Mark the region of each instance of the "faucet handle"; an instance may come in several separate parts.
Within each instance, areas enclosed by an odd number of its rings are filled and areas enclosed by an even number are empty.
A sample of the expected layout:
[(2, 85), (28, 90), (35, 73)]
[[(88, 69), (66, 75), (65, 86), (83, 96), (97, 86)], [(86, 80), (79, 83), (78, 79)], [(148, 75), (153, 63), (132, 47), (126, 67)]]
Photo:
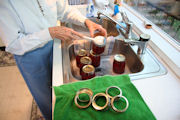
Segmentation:
[(129, 21), (128, 17), (127, 16), (126, 12), (122, 11), (120, 12), (122, 17), (122, 18), (125, 23), (128, 23)]
[(100, 19), (100, 14), (101, 14), (98, 10), (97, 15), (97, 19)]
[(127, 39), (123, 39), (124, 42), (127, 43), (133, 44), (138, 43), (140, 42), (138, 38), (131, 38)]
[(125, 18), (125, 22), (130, 22), (129, 18), (127, 16), (126, 12), (124, 12)]

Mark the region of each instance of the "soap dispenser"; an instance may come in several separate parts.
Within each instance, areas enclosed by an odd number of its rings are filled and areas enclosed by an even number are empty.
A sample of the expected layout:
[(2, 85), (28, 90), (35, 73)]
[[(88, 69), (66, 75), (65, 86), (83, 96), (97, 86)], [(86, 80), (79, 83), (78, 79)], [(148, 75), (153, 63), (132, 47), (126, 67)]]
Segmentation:
[(88, 3), (86, 10), (86, 17), (94, 17), (94, 5), (92, 1), (93, 0), (88, 0), (87, 5)]
[(120, 7), (122, 6), (122, 2), (124, 1), (121, 0), (115, 0), (114, 3), (114, 12), (112, 16), (116, 21), (122, 21), (122, 18), (120, 12)]

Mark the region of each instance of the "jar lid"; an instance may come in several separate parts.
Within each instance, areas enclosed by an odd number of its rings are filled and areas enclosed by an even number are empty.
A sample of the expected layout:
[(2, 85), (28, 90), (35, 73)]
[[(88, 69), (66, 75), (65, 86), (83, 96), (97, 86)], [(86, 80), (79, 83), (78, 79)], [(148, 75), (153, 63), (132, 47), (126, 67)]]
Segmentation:
[(83, 49), (80, 49), (77, 54), (79, 56), (86, 56), (87, 55), (87, 51)]
[(90, 64), (92, 63), (92, 62), (91, 58), (86, 56), (84, 58), (83, 56), (80, 60), (80, 62), (83, 64), (87, 64), (85, 65)]
[(121, 54), (116, 54), (114, 57), (115, 60), (119, 62), (124, 62), (125, 60), (125, 56)]
[(83, 65), (82, 71), (85, 73), (92, 74), (90, 73), (94, 74), (95, 70), (94, 66), (90, 65), (85, 65), (84, 67)]
[(96, 45), (100, 46), (104, 46), (105, 44), (105, 37), (103, 36), (96, 36), (93, 41)]

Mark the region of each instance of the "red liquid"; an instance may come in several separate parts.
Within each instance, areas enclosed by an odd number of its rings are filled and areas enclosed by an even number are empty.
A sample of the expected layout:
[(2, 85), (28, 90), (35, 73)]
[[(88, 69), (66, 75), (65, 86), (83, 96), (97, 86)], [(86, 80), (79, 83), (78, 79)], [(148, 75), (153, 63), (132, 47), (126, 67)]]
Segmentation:
[(79, 72), (82, 77), (82, 69), (79, 69)]
[(96, 56), (90, 54), (90, 56), (89, 56), (92, 60), (92, 64), (94, 67), (98, 67), (100, 64), (100, 57), (101, 59), (100, 55)]
[(82, 75), (82, 70), (83, 66), (87, 65), (91, 65), (92, 63), (92, 61), (90, 57), (82, 57), (80, 60), (79, 66), (80, 70), (80, 75)]
[(115, 60), (114, 59), (113, 66), (113, 71), (116, 73), (120, 74), (124, 73), (125, 67), (125, 61), (119, 62)]
[(76, 63), (79, 68), (80, 66), (80, 59), (85, 56), (87, 56), (87, 51), (83, 49), (80, 49), (77, 54), (76, 57)]
[[(80, 74), (82, 77), (83, 72), (81, 67), (79, 70), (80, 70)], [(82, 67), (83, 67), (83, 66), (82, 65)]]
[(91, 74), (85, 73), (82, 71), (81, 76), (82, 76), (82, 80), (85, 80), (90, 79), (94, 77), (95, 77), (95, 73)]
[(102, 54), (103, 53), (105, 49), (105, 45), (100, 46), (95, 44), (93, 41), (92, 49), (95, 54)]
[(84, 65), (87, 65), (80, 62), (79, 64), (80, 72), (82, 68)]
[(80, 68), (80, 61), (81, 57), (84, 57), (82, 56), (78, 56), (77, 54), (76, 59), (76, 63), (79, 68)]
[(90, 65), (87, 65), (83, 67), (80, 73), (83, 81), (84, 80), (90, 79), (94, 77), (95, 77), (95, 70), (94, 66)]

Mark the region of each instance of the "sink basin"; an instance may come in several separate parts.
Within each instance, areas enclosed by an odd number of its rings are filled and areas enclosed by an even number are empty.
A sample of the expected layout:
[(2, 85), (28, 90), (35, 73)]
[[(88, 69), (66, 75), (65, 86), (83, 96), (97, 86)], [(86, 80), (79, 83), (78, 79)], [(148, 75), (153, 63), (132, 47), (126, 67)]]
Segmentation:
[[(122, 74), (129, 74), (131, 80), (143, 79), (144, 78), (162, 75), (166, 74), (166, 70), (163, 65), (159, 62), (149, 49), (147, 47), (145, 54), (141, 55), (137, 55), (137, 46), (135, 45), (130, 45), (122, 41), (123, 37), (116, 29), (115, 27), (115, 23), (107, 19), (102, 19), (99, 21), (96, 20), (96, 18), (89, 18), (93, 21), (101, 25), (107, 30), (108, 36), (114, 36), (115, 38), (115, 42), (111, 53), (105, 54), (101, 56), (101, 62), (100, 66), (95, 69), (96, 76), (111, 75), (120, 75), (113, 72), (112, 69), (113, 58), (115, 54), (122, 54), (126, 57), (126, 61), (125, 72)], [(66, 83), (78, 81), (82, 80), (81, 79), (81, 77), (79, 73), (79, 69), (76, 64), (76, 55), (74, 51), (75, 44), (71, 41), (65, 42), (62, 41), (62, 53), (63, 59), (62, 57), (63, 67), (63, 82)], [(89, 32), (87, 28), (81, 27), (74, 24), (67, 24), (68, 27), (70, 27), (75, 30), (86, 35), (87, 36), (89, 36)], [(92, 48), (90, 47), (91, 43), (90, 41), (86, 41), (85, 49), (89, 51)], [(137, 31), (137, 28), (133, 28), (133, 36), (136, 36), (141, 33), (139, 32), (140, 30)]]
[[(124, 42), (119, 40), (115, 40), (114, 46), (111, 54), (102, 55), (101, 58), (100, 66), (96, 68), (95, 72), (96, 74), (96, 76), (111, 75), (117, 75), (119, 74), (115, 74), (112, 69), (114, 57), (115, 54), (123, 54), (126, 58), (125, 72), (122, 74), (126, 74), (137, 73), (143, 70), (144, 67), (142, 62), (141, 61), (128, 44), (124, 43)], [(69, 46), (69, 51), (70, 67), (72, 75), (75, 79), (81, 80), (80, 71), (76, 64), (76, 55), (74, 51), (74, 46), (73, 44)], [(88, 51), (90, 51), (89, 49)]]

